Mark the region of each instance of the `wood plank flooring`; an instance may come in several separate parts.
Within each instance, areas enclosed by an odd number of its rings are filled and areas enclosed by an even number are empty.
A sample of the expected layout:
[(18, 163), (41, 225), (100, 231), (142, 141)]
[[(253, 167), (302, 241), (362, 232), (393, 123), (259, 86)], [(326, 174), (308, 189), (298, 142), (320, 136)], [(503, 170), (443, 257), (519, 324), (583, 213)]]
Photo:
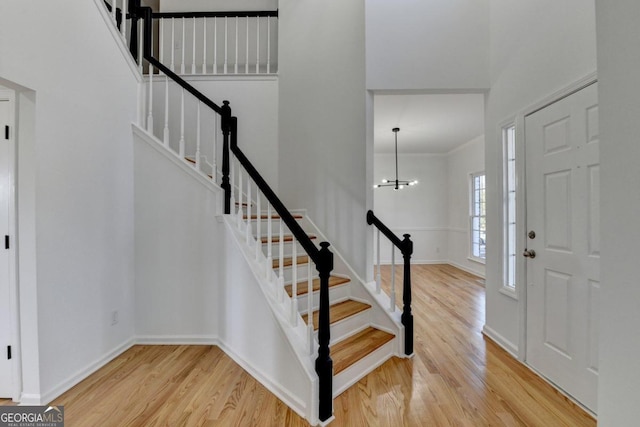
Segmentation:
[[(595, 420), (481, 334), (484, 318), (484, 290), (475, 277), (447, 265), (412, 266), (415, 331), (415, 355), (413, 359), (391, 359), (337, 398), (334, 403), (335, 420), (330, 426), (542, 426), (595, 426)], [(65, 405), (66, 426), (306, 426), (306, 422), (290, 410), (216, 347), (200, 346), (135, 346), (52, 403)], [(389, 269), (383, 269), (385, 284), (389, 282)], [(397, 283), (401, 283), (401, 269), (397, 269)]]

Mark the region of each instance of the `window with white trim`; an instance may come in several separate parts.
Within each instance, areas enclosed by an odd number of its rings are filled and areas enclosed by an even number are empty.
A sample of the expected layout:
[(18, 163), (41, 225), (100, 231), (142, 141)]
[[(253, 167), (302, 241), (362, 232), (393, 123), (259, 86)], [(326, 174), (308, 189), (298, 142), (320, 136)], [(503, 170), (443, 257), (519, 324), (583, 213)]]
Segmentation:
[(516, 189), (517, 191), (516, 164), (515, 125), (512, 124), (502, 128), (503, 154), (504, 215), (504, 285), (508, 288), (515, 289), (516, 283)]
[(484, 263), (486, 256), (486, 196), (485, 175), (484, 171), (471, 175), (471, 213), (470, 217), (471, 239), (471, 258)]

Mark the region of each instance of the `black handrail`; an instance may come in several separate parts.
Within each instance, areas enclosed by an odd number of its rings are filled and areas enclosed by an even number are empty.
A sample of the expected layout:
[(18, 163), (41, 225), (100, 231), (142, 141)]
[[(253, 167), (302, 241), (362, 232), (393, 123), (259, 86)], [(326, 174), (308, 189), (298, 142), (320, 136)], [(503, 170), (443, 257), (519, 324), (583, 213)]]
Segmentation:
[(231, 109), (228, 101), (224, 101), (222, 108), (216, 104), (153, 57), (151, 49), (153, 13), (150, 7), (139, 7), (139, 0), (131, 0), (136, 5), (134, 11), (135, 19), (142, 18), (144, 23), (143, 57), (152, 65), (157, 68), (203, 103), (221, 115), (221, 127), (223, 135), (223, 146), (222, 187), (225, 193), (225, 214), (231, 214), (230, 202), (232, 189), (229, 183), (229, 151), (233, 153), (262, 192), (296, 239), (302, 246), (316, 266), (320, 279), (320, 295), (318, 339), (319, 343), (318, 356), (315, 363), (315, 368), (319, 378), (319, 419), (324, 422), (333, 415), (333, 365), (329, 349), (330, 335), (329, 289), (329, 280), (330, 274), (333, 269), (333, 253), (328, 249), (330, 245), (327, 241), (320, 243), (321, 249), (317, 248), (298, 223), (238, 146), (237, 117), (231, 116)]
[(401, 316), (401, 321), (405, 329), (405, 354), (409, 355), (413, 354), (413, 337), (414, 323), (411, 308), (412, 297), (411, 292), (411, 284), (410, 259), (413, 252), (413, 243), (410, 238), (410, 234), (404, 234), (402, 240), (397, 236), (381, 221), (375, 216), (372, 210), (367, 211), (367, 223), (376, 227), (402, 252), (404, 261), (403, 282), (403, 312)]
[(278, 17), (278, 10), (273, 11), (233, 11), (211, 12), (160, 12), (152, 13), (152, 17), (155, 19), (170, 18), (201, 18), (224, 17)]
[[(118, 30), (120, 30), (123, 16), (121, 8), (116, 8), (116, 25)], [(104, 3), (107, 8), (108, 11), (111, 12), (113, 11), (113, 6), (105, 0), (104, 1)], [(125, 19), (129, 18), (129, 17), (126, 13), (125, 15)]]

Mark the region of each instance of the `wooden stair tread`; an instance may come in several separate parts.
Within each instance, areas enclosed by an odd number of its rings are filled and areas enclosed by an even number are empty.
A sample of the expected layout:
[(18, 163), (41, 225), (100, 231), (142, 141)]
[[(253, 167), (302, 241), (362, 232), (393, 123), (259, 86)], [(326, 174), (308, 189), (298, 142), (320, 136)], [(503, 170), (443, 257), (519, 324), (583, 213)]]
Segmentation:
[[(306, 254), (301, 256), (297, 256), (296, 259), (296, 264), (299, 265), (307, 264), (309, 262), (309, 258)], [(283, 260), (283, 267), (291, 267), (293, 264), (293, 257), (285, 257)], [(275, 258), (272, 262), (272, 268), (274, 269), (278, 269), (280, 265), (279, 261), (281, 260)]]
[[(288, 243), (286, 242), (291, 242), (295, 239), (293, 235), (284, 235), (283, 238), (283, 242)], [(278, 236), (272, 236), (271, 242), (274, 243), (279, 243), (280, 241), (280, 237)], [(260, 238), (263, 245), (269, 242), (269, 240), (267, 236), (265, 236)], [(308, 236), (311, 240), (316, 239), (316, 236), (312, 234), (309, 234)]]
[(380, 330), (373, 327), (369, 327), (364, 330), (331, 346), (331, 357), (333, 361), (334, 376), (346, 369), (373, 352), (388, 342), (394, 339), (394, 335)]
[[(334, 276), (330, 276), (329, 281), (329, 287), (337, 286), (343, 284), (350, 282), (350, 279), (341, 277)], [(298, 282), (297, 287), (297, 296), (306, 295), (308, 291), (308, 284), (307, 280), (303, 280)], [(320, 278), (313, 278), (313, 292), (318, 292), (320, 289)], [(285, 286), (285, 290), (290, 297), (292, 296), (292, 285), (290, 284)]]
[[(261, 220), (265, 220), (269, 219), (269, 215), (264, 214), (259, 216)], [(293, 218), (296, 219), (302, 219), (303, 217), (302, 215), (294, 214), (292, 214)], [(278, 215), (271, 215), (271, 219), (274, 219), (279, 220), (281, 217)], [(250, 216), (251, 221), (252, 220), (257, 220), (258, 216), (254, 214)], [(243, 215), (243, 219), (245, 220), (247, 219), (247, 215)]]
[[(195, 159), (189, 157), (185, 157), (185, 160), (195, 165), (196, 162)], [(208, 177), (213, 179), (213, 178), (211, 174), (207, 174)]]
[[(331, 305), (330, 308), (330, 319), (331, 325), (361, 312), (371, 308), (371, 305), (353, 300), (347, 300)], [(313, 317), (313, 324), (314, 330), (318, 330), (319, 316), (319, 310), (315, 310), (312, 315)], [(305, 323), (308, 323), (308, 314), (306, 313), (302, 315), (302, 317)]]

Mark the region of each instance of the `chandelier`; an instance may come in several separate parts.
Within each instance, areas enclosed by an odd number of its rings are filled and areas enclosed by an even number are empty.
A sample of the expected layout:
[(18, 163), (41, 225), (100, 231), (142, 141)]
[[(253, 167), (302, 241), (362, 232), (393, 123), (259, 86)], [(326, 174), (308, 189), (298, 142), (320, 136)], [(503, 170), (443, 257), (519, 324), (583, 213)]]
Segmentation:
[(396, 190), (402, 189), (406, 186), (413, 186), (419, 183), (417, 180), (407, 181), (409, 180), (400, 180), (398, 177), (398, 150), (397, 135), (400, 130), (400, 127), (396, 127), (391, 130), (395, 135), (395, 179), (382, 179), (381, 184), (375, 184), (374, 188), (388, 187), (392, 187)]

